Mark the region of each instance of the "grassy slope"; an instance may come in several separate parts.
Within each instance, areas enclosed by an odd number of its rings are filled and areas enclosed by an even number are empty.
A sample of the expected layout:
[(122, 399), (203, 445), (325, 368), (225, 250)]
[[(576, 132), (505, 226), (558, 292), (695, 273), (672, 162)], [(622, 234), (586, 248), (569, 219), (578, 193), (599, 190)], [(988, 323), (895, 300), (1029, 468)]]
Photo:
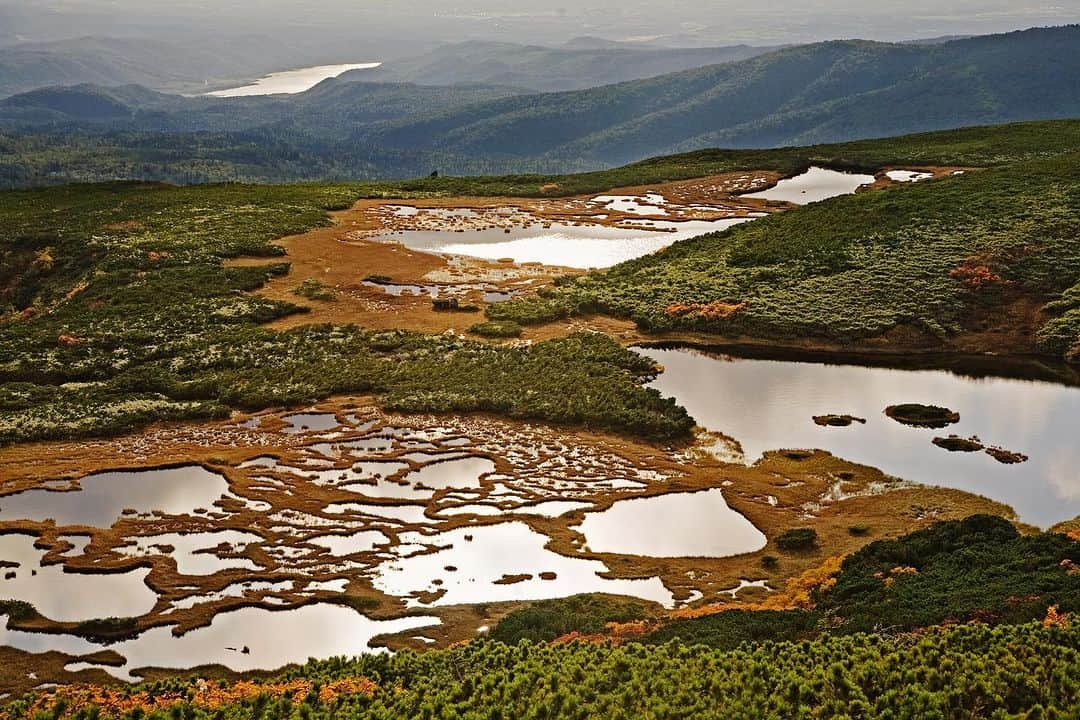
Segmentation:
[[(541, 301), (516, 301), (489, 310), (493, 319), (535, 322), (579, 312), (600, 311), (632, 319), (651, 331), (691, 330), (730, 336), (746, 335), (788, 342), (812, 337), (855, 346), (904, 326), (944, 341), (968, 331), (971, 317), (990, 314), (1010, 299), (1023, 295), (1047, 304), (1047, 317), (1034, 346), (1056, 356), (1075, 356), (1080, 339), (1080, 158), (1071, 139), (1056, 143), (1051, 137), (1055, 128), (1075, 130), (1077, 123), (1054, 123), (997, 128), (994, 141), (980, 131), (915, 137), (908, 155), (924, 163), (999, 164), (987, 171), (838, 198), (677, 244), (661, 252), (567, 283)], [(820, 151), (817, 156), (857, 168), (897, 162), (902, 142)], [(716, 301), (747, 306), (730, 318), (710, 318), (707, 313), (669, 314), (671, 304), (708, 304)], [(976, 289), (952, 272), (965, 263), (994, 272), (1001, 280)], [(952, 138), (936, 148), (934, 138)]]
[(820, 576), (818, 588), (812, 591), (813, 608), (776, 610), (737, 609), (694, 618), (664, 618), (642, 607), (640, 602), (589, 595), (537, 602), (509, 614), (492, 630), (492, 638), (512, 645), (524, 640), (548, 642), (571, 633), (602, 633), (607, 622), (625, 623), (645, 619), (654, 623), (639, 640), (650, 645), (676, 640), (732, 650), (744, 642), (765, 639), (803, 640), (828, 634), (887, 631), (908, 631), (937, 625), (977, 621), (995, 624), (1015, 624), (1043, 618), (1051, 605), (1066, 613), (1080, 612), (1080, 541), (1055, 531), (1022, 536), (1007, 520), (991, 516), (974, 516), (961, 521), (943, 522), (897, 539), (873, 542), (845, 559), (831, 582)]

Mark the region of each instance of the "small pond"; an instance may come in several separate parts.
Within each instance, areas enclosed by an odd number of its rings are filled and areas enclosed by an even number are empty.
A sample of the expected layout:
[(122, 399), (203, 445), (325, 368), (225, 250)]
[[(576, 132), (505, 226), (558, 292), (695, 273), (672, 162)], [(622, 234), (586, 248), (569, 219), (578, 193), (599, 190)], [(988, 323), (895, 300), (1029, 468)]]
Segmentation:
[(605, 511), (587, 514), (578, 530), (585, 536), (588, 549), (594, 552), (627, 554), (649, 557), (721, 557), (757, 551), (766, 545), (766, 537), (743, 516), (730, 508), (719, 489), (692, 493), (675, 493), (659, 496), (618, 501)]
[(10, 534), (0, 536), (0, 559), (6, 563), (17, 563), (17, 567), (0, 567), (0, 599), (16, 599), (31, 603), (45, 617), (61, 622), (89, 620), (104, 617), (123, 617), (140, 616), (150, 611), (156, 604), (158, 597), (144, 582), (150, 569), (142, 568), (123, 573), (97, 574), (66, 573), (61, 565), (42, 566), (41, 561), (46, 552), (34, 547), (35, 538), (26, 535)]
[[(651, 386), (679, 401), (702, 426), (734, 438), (741, 444), (746, 462), (755, 462), (765, 450), (785, 448), (820, 448), (852, 461), (872, 466), (903, 479), (974, 492), (1011, 505), (1022, 520), (1044, 527), (1080, 515), (1080, 445), (1076, 442), (1080, 403), (1080, 388), (1044, 382), (997, 378), (974, 378), (938, 370), (909, 370), (771, 360), (741, 359), (684, 349), (637, 349), (666, 368)], [(960, 413), (960, 422), (941, 431), (900, 425), (882, 414), (887, 406), (911, 402), (944, 406)], [(954, 433), (1030, 456), (1027, 463), (1004, 465), (982, 452), (949, 452), (932, 444), (932, 439)], [(847, 427), (819, 427), (811, 417), (826, 414), (849, 414), (867, 420)]]
[(106, 472), (89, 475), (79, 481), (80, 490), (62, 491), (35, 489), (0, 498), (0, 521), (53, 519), (58, 526), (82, 525), (91, 527), (108, 528), (128, 509), (141, 513), (160, 511), (168, 515), (191, 514), (197, 509), (211, 509), (214, 503), (228, 493), (228, 484), (223, 476), (196, 465), (182, 467), (139, 471)]
[(514, 228), (508, 232), (502, 229), (468, 230), (461, 232), (430, 230), (411, 230), (396, 233), (388, 238), (398, 240), (412, 249), (454, 255), (464, 255), (492, 260), (510, 258), (519, 263), (532, 262), (575, 268), (604, 268), (657, 251), (677, 241), (722, 230), (748, 220), (748, 218), (730, 218), (716, 221), (637, 221), (642, 229), (626, 229), (603, 226), (576, 226), (555, 223), (546, 228), (541, 224)]
[[(626, 595), (656, 601), (669, 606), (673, 604), (672, 595), (657, 578), (642, 580), (609, 580), (599, 575), (609, 569), (599, 561), (561, 556), (545, 548), (549, 539), (520, 522), (509, 522), (495, 525), (455, 530), (430, 536), (419, 533), (403, 533), (401, 543), (433, 545), (442, 548), (436, 552), (399, 558), (382, 564), (376, 569), (375, 587), (392, 595), (405, 596), (416, 593), (445, 593), (427, 604), (444, 605), (564, 597), (581, 593), (598, 592)], [(414, 606), (422, 603), (414, 599), (408, 602)]]
[(847, 173), (817, 167), (812, 167), (803, 174), (782, 180), (775, 186), (767, 190), (741, 196), (751, 198), (776, 201), (783, 201), (801, 205), (816, 202), (841, 195), (854, 193), (859, 187), (873, 183), (876, 179), (871, 175)]
[[(147, 667), (186, 668), (218, 663), (236, 671), (278, 668), (290, 663), (304, 663), (310, 658), (327, 658), (337, 656), (355, 656), (371, 650), (370, 641), (377, 636), (437, 625), (440, 620), (432, 617), (413, 617), (384, 621), (370, 620), (348, 607), (324, 604), (317, 604), (286, 611), (271, 611), (259, 608), (245, 608), (217, 616), (210, 625), (176, 637), (170, 627), (155, 628), (134, 639), (106, 646), (126, 658), (127, 664), (119, 668), (100, 668), (125, 680), (132, 680), (130, 670)], [(89, 654), (107, 648), (72, 636), (40, 634), (6, 630), (6, 617), (0, 616), (0, 644), (32, 652), (61, 651), (75, 656)]]

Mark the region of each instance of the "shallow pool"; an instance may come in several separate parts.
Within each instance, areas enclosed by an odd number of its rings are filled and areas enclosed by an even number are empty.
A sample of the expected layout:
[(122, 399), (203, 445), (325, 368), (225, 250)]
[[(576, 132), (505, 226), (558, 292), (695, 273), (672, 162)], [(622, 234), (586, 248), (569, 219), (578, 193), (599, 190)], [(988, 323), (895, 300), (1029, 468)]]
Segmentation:
[(95, 473), (82, 478), (78, 484), (79, 490), (59, 492), (41, 489), (34, 489), (0, 498), (0, 521), (25, 520), (44, 521), (52, 518), (59, 527), (77, 525), (108, 528), (128, 509), (141, 513), (158, 510), (166, 514), (192, 514), (197, 509), (208, 509), (228, 492), (228, 484), (223, 476), (196, 465), (182, 467), (150, 470)]
[(595, 552), (637, 555), (648, 557), (722, 557), (757, 551), (766, 545), (766, 538), (748, 519), (730, 508), (719, 489), (691, 493), (675, 493), (659, 496), (618, 501), (605, 511), (586, 514), (585, 519), (578, 529), (585, 536), (588, 549)]
[(468, 230), (461, 232), (430, 230), (402, 231), (388, 237), (416, 250), (455, 255), (464, 255), (493, 260), (509, 258), (519, 263), (532, 262), (575, 268), (604, 268), (657, 251), (677, 241), (725, 229), (752, 218), (730, 218), (716, 221), (637, 221), (641, 229), (627, 229), (603, 226), (580, 226), (553, 224), (549, 227), (539, 224), (512, 229), (508, 232), (502, 229)]
[[(638, 349), (666, 369), (650, 386), (677, 399), (702, 426), (734, 438), (741, 444), (746, 462), (755, 462), (765, 450), (785, 448), (820, 448), (852, 461), (870, 465), (903, 479), (972, 491), (1013, 506), (1021, 519), (1044, 527), (1080, 515), (1080, 445), (1076, 442), (1080, 403), (1080, 389), (1052, 383), (999, 378), (971, 378), (945, 371), (895, 369), (785, 361), (738, 359), (689, 349)], [(942, 431), (903, 426), (882, 414), (886, 406), (910, 402), (945, 406), (960, 413), (960, 422)], [(932, 439), (950, 434), (979, 437), (983, 443), (1026, 454), (1030, 460), (1018, 465), (1003, 465), (984, 453), (951, 453), (932, 444)], [(825, 414), (850, 414), (867, 420), (847, 427), (819, 427), (811, 417)]]
[(819, 167), (812, 167), (803, 174), (782, 180), (775, 186), (767, 190), (742, 196), (749, 198), (788, 202), (801, 205), (824, 200), (833, 197), (854, 193), (859, 187), (873, 183), (876, 179), (871, 175), (846, 173)]

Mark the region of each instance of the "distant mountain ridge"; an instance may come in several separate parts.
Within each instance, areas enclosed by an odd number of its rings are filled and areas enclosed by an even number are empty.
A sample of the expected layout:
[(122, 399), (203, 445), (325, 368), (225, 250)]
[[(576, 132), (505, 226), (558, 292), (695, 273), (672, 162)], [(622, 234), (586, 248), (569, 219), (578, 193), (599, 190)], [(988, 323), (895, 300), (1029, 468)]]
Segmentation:
[(581, 91), (502, 99), (380, 129), (372, 139), (383, 146), (423, 148), (466, 154), (482, 152), (516, 157), (579, 158), (599, 164), (618, 164), (651, 155), (710, 146), (759, 147), (827, 142), (979, 124), (1080, 116), (1080, 25), (958, 40), (932, 45), (837, 41), (784, 49), (748, 60)]
[[(0, 182), (25, 184), (37, 176), (30, 146), (54, 157), (66, 153), (82, 158), (77, 177), (108, 178), (113, 167), (138, 166), (144, 178), (168, 173), (168, 166), (145, 150), (148, 145), (170, 148), (169, 161), (197, 166), (200, 159), (213, 159), (212, 179), (227, 178), (231, 162), (244, 167), (236, 176), (276, 180), (425, 175), (433, 169), (452, 174), (491, 174), (590, 170), (703, 147), (751, 148), (802, 145), (1016, 121), (1080, 117), (1080, 26), (1063, 26), (926, 44), (845, 40), (786, 48), (743, 60), (576, 91), (537, 93), (511, 85), (465, 83), (443, 86), (369, 81), (370, 75), (348, 73), (298, 95), (226, 99), (169, 95), (138, 88), (49, 88), (0, 100), (0, 146), (6, 133), (14, 150), (0, 166)], [(65, 164), (49, 160), (51, 178), (65, 178)], [(305, 159), (284, 169), (273, 153)], [(101, 158), (102, 174), (94, 172), (95, 158)]]
[(776, 47), (756, 47), (745, 45), (709, 48), (667, 48), (600, 40), (595, 38), (578, 38), (561, 47), (547, 47), (494, 42), (471, 42), (446, 45), (419, 57), (397, 60), (368, 73), (368, 80), (380, 82), (410, 82), (429, 85), (450, 85), (463, 82), (513, 86), (547, 92), (582, 89), (608, 84), (657, 76), (679, 71), (747, 59), (773, 51)]
[[(84, 37), (52, 42), (20, 43), (0, 47), (0, 97), (61, 85), (94, 84), (104, 86), (139, 84), (161, 91), (195, 93), (233, 83), (240, 84), (258, 76), (292, 66), (316, 65), (310, 52), (285, 47), (269, 38), (232, 39), (228, 42), (205, 41), (200, 46), (129, 38)], [(745, 46), (706, 48), (672, 48), (587, 38), (554, 47), (498, 42), (471, 42), (447, 44), (415, 57), (396, 58), (384, 65), (372, 79), (384, 82), (412, 82), (431, 85), (467, 83), (514, 85), (536, 91), (579, 89), (752, 57), (775, 48)]]

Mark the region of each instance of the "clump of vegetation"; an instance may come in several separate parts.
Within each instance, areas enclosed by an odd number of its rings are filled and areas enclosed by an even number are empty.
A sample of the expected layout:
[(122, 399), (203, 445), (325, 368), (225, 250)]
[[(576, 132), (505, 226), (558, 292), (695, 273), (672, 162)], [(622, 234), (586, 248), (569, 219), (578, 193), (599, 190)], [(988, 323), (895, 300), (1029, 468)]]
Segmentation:
[(887, 407), (884, 412), (890, 418), (902, 424), (914, 427), (939, 429), (960, 421), (960, 414), (945, 407), (912, 403), (907, 403)]
[(122, 617), (109, 617), (84, 621), (77, 624), (72, 633), (96, 642), (112, 642), (132, 636), (138, 629), (138, 618)]
[(6, 615), (12, 621), (23, 621), (32, 619), (38, 616), (37, 610), (31, 603), (20, 600), (8, 599), (10, 600), (0, 600), (0, 615)]
[(702, 644), (721, 649), (732, 649), (749, 642), (796, 640), (816, 635), (818, 631), (819, 616), (815, 613), (799, 610), (767, 611), (734, 609), (694, 619), (678, 619), (663, 623), (659, 628), (641, 637), (641, 642), (649, 644), (660, 644), (676, 641), (688, 644)]
[(335, 290), (314, 278), (305, 279), (302, 284), (293, 290), (294, 294), (311, 300), (332, 301), (336, 299), (337, 295)]
[(865, 424), (865, 419), (850, 415), (842, 415), (830, 414), (828, 415), (813, 416), (813, 420), (816, 425), (824, 427), (848, 427), (854, 423)]
[(512, 321), (487, 321), (489, 322), (479, 323), (470, 327), (469, 332), (483, 337), (492, 338), (516, 338), (522, 336), (523, 330), (521, 325)]
[(432, 306), (435, 311), (472, 313), (479, 312), (481, 308), (478, 305), (461, 303), (458, 298), (436, 298), (432, 300)]
[(955, 435), (950, 435), (947, 437), (936, 437), (931, 441), (935, 446), (940, 447), (951, 452), (978, 452), (984, 450), (984, 445), (977, 437), (965, 438)]
[(985, 452), (997, 461), (1003, 464), (1020, 464), (1025, 462), (1029, 459), (1027, 455), (1017, 452), (998, 447), (986, 447)]
[(818, 609), (843, 618), (840, 626), (851, 631), (870, 630), (877, 627), (925, 627), (945, 621), (1022, 622), (1041, 617), (1051, 604), (1069, 613), (1080, 610), (1080, 574), (1069, 569), (1080, 560), (1080, 543), (1062, 534), (1049, 532), (1022, 536), (1010, 522), (998, 517), (982, 515), (959, 521), (943, 522), (895, 540), (877, 540), (845, 559), (833, 587), (818, 598)]
[(805, 551), (810, 550), (816, 547), (818, 538), (816, 530), (812, 528), (794, 528), (785, 531), (776, 538), (775, 543), (781, 549), (787, 551)]
[(539, 601), (510, 613), (498, 623), (489, 635), (492, 640), (513, 644), (526, 640), (533, 642), (547, 642), (572, 632), (587, 634), (601, 632), (609, 622), (620, 623), (643, 619), (654, 614), (657, 608), (638, 600), (595, 594), (585, 594), (567, 598)]
[(864, 536), (870, 533), (871, 527), (865, 524), (856, 524), (848, 527), (849, 534), (853, 536)]

